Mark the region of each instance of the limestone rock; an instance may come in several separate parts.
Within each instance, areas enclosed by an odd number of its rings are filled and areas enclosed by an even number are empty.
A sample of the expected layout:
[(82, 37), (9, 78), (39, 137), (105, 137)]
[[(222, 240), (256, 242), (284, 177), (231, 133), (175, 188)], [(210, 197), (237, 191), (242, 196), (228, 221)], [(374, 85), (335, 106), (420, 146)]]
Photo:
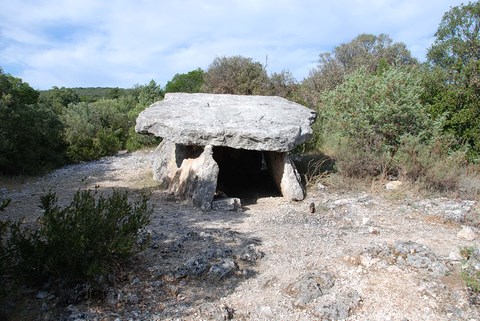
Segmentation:
[(280, 97), (206, 94), (167, 93), (162, 101), (153, 104), (137, 116), (136, 131), (140, 133), (148, 133), (182, 145), (207, 146), (226, 146), (237, 149), (241, 149), (265, 151), (288, 151), (309, 139), (312, 135), (311, 125), (315, 119), (316, 115), (314, 111), (303, 106)]
[(322, 320), (342, 320), (346, 319), (350, 316), (353, 309), (358, 306), (362, 299), (357, 291), (344, 289), (338, 293), (331, 293), (319, 299), (315, 307), (314, 314)]
[(211, 146), (200, 147), (186, 146), (175, 144), (165, 139), (157, 149), (154, 164), (154, 179), (160, 182), (170, 192), (177, 196), (184, 197), (192, 200), (193, 204), (206, 210), (210, 209), (210, 203), (214, 198), (219, 170), (217, 163), (213, 160), (213, 152)]
[(390, 181), (385, 184), (385, 188), (388, 190), (396, 190), (400, 189), (403, 184), (401, 181)]
[(294, 164), (289, 155), (285, 153), (269, 152), (265, 152), (264, 155), (267, 166), (275, 183), (285, 198), (296, 201), (303, 200), (305, 196), (304, 190), (301, 184), (301, 178)]
[(299, 277), (296, 281), (289, 285), (285, 290), (287, 294), (294, 298), (293, 304), (295, 307), (304, 308), (311, 302), (326, 293), (325, 292), (333, 287), (335, 283), (335, 280), (331, 274), (327, 272), (322, 272), (316, 271), (307, 273)]
[(464, 226), (457, 234), (458, 238), (462, 238), (468, 241), (472, 241), (475, 240), (476, 236), (476, 234), (474, 230), (470, 227), (468, 226)]
[(240, 209), (241, 207), (241, 202), (239, 198), (220, 198), (222, 199), (217, 199), (213, 201), (211, 206), (212, 210), (217, 211), (235, 211)]

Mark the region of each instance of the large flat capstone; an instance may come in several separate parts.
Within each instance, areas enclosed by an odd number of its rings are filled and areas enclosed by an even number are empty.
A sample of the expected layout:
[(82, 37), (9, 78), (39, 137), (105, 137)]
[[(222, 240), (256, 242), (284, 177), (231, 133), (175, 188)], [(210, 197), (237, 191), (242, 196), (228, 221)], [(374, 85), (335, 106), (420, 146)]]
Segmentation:
[(163, 100), (153, 104), (137, 116), (136, 131), (140, 133), (152, 134), (182, 145), (195, 146), (224, 146), (239, 149), (285, 152), (290, 150), (309, 139), (312, 135), (311, 125), (315, 119), (316, 115), (314, 111), (303, 106), (280, 97), (270, 96), (249, 96), (218, 94), (207, 94), (167, 93)]

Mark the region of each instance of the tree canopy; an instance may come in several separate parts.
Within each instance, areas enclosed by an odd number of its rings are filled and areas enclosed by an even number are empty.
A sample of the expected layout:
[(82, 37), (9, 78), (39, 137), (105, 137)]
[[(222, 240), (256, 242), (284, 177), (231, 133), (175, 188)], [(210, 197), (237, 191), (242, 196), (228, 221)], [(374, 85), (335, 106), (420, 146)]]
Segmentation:
[(253, 61), (253, 59), (240, 56), (234, 56), (230, 57), (217, 57), (208, 68), (204, 78), (205, 83), (202, 89), (206, 92), (221, 94), (258, 95), (266, 94), (268, 90), (269, 79), (266, 71), (264, 67), (261, 63)]
[(333, 89), (344, 81), (346, 76), (362, 68), (371, 73), (380, 72), (390, 66), (414, 65), (419, 63), (412, 56), (404, 43), (398, 42), (394, 42), (388, 35), (382, 34), (378, 35), (366, 34), (361, 34), (349, 42), (341, 44), (333, 49), (333, 51), (320, 54), (319, 62), (316, 68), (312, 69), (309, 76), (303, 82), (302, 91), (303, 101), (307, 104), (313, 107), (317, 105), (320, 99), (319, 93)]
[(175, 74), (172, 80), (168, 81), (165, 87), (165, 92), (178, 92), (193, 93), (199, 93), (204, 82), (204, 76), (205, 72), (200, 68), (196, 69), (191, 71), (185, 74)]
[(451, 8), (443, 17), (435, 36), (435, 42), (428, 51), (427, 56), (432, 69), (433, 79), (431, 83), (436, 86), (429, 85), (433, 95), (430, 99), (432, 115), (445, 118), (444, 131), (453, 133), (461, 143), (469, 145), (472, 156), (480, 155), (480, 1)]

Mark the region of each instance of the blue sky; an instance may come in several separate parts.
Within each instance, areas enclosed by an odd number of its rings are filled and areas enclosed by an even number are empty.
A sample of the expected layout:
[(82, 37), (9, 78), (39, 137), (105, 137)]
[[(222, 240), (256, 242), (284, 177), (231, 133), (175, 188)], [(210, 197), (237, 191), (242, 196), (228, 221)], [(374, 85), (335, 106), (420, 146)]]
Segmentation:
[(185, 73), (199, 67), (206, 70), (216, 57), (239, 55), (251, 58), (264, 64), (268, 55), (268, 73), (290, 70), (297, 80), (302, 80), (317, 63), (320, 53), (331, 51), (335, 46), (351, 40), (361, 33), (387, 34), (396, 42), (404, 42), (415, 57), (423, 61), (444, 13), (454, 6), (461, 4), (461, 0), (373, 0), (369, 1), (339, 0), (330, 1), (300, 0), (138, 0), (134, 1), (120, 0), (105, 1), (97, 0), (16, 0), (3, 2), (0, 6), (0, 66), (5, 72), (21, 78), (37, 89), (48, 89), (52, 87), (120, 87), (129, 88), (136, 84), (146, 84), (152, 79), (163, 86), (177, 73)]

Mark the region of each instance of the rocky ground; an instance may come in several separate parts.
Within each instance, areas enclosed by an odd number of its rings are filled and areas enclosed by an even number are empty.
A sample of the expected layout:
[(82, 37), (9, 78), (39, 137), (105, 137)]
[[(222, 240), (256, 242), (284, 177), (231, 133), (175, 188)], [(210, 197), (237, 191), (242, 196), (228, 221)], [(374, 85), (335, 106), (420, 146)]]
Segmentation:
[[(336, 319), (357, 320), (480, 320), (479, 298), (466, 288), (459, 274), (469, 265), (480, 269), (479, 261), (471, 260), (465, 264), (459, 250), (465, 247), (479, 247), (477, 225), (480, 207), (472, 201), (435, 197), (421, 198), (403, 190), (386, 191), (381, 187), (368, 192), (345, 192), (317, 183), (309, 189), (307, 199), (296, 203), (288, 202), (279, 197), (250, 197), (241, 211), (231, 212), (214, 211), (206, 213), (168, 196), (154, 188), (150, 170), (152, 154), (149, 150), (102, 159), (98, 161), (69, 166), (16, 188), (9, 187), (7, 196), (13, 200), (6, 210), (0, 213), (2, 219), (33, 221), (41, 214), (38, 205), (39, 196), (49, 189), (55, 191), (60, 201), (66, 203), (78, 188), (94, 188), (107, 192), (113, 187), (130, 190), (133, 194), (146, 189), (152, 191), (151, 202), (155, 210), (148, 230), (152, 240), (148, 249), (136, 257), (118, 278), (105, 283), (105, 300), (85, 300), (68, 299), (52, 287), (33, 291), (25, 289), (20, 295), (23, 301), (11, 300), (6, 303), (10, 311), (15, 311), (13, 319), (60, 320), (326, 320)], [(315, 203), (316, 210), (311, 214), (310, 203)], [(72, 289), (72, 293), (83, 293), (80, 289)]]

